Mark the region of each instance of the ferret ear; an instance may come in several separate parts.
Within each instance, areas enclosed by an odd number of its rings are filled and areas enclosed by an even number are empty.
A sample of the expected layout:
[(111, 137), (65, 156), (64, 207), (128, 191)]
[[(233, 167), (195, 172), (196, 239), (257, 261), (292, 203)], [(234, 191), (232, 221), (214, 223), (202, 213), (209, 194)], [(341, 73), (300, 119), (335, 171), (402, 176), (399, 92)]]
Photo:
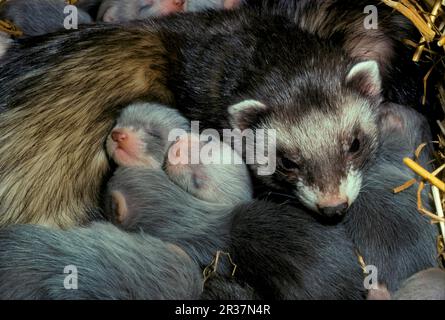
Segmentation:
[(114, 5), (115, 6), (110, 6), (105, 12), (102, 18), (103, 21), (112, 23), (113, 22), (118, 22), (117, 15), (118, 6)]
[(391, 131), (404, 132), (406, 125), (405, 120), (396, 105), (389, 103), (385, 104), (382, 104), (379, 109), (378, 114), (378, 118), (379, 126), (382, 132), (387, 132)]
[(266, 110), (268, 108), (264, 104), (256, 100), (245, 100), (241, 102), (231, 106), (228, 108), (229, 118), (232, 126), (241, 130), (247, 129), (253, 121), (258, 113)]
[(382, 87), (382, 82), (378, 63), (373, 60), (370, 60), (358, 63), (351, 69), (346, 77), (346, 85), (347, 85), (357, 90), (362, 94), (366, 96), (373, 97), (377, 96), (381, 93)]
[(126, 199), (122, 192), (118, 191), (112, 191), (111, 194), (111, 202), (112, 200), (111, 207), (111, 213), (113, 217), (113, 221), (114, 221), (119, 224), (123, 224), (129, 217), (129, 212)]

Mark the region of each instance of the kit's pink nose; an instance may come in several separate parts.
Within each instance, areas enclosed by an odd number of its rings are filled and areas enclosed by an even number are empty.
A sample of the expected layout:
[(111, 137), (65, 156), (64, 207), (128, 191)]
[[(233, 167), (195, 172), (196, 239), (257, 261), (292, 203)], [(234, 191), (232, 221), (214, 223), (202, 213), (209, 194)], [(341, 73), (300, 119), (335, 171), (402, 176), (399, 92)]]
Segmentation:
[(113, 141), (117, 143), (119, 143), (123, 142), (128, 139), (128, 136), (126, 132), (120, 129), (114, 129), (112, 132), (111, 136)]

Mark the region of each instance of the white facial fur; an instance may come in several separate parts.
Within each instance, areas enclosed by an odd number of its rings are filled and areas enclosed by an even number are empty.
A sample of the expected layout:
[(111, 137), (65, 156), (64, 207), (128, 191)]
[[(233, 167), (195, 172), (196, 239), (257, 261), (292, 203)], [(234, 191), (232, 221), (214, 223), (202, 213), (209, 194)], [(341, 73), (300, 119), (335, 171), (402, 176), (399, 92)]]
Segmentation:
[[(338, 192), (335, 196), (340, 199), (344, 199), (350, 205), (356, 200), (360, 192), (362, 184), (362, 177), (361, 173), (357, 170), (352, 169), (348, 171), (346, 178), (341, 179), (339, 188)], [(314, 211), (319, 211), (318, 204), (327, 196), (321, 192), (317, 187), (306, 186), (302, 181), (298, 181), (296, 185), (298, 191), (297, 195), (300, 201), (307, 207)]]

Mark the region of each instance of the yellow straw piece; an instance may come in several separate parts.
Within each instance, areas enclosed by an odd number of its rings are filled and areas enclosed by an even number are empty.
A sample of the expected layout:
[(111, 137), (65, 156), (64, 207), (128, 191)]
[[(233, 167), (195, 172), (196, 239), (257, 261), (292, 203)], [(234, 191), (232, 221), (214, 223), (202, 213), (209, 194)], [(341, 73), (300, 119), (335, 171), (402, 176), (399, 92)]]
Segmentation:
[(432, 174), (432, 175), (436, 177), (439, 173), (445, 169), (445, 164), (442, 165), (430, 174)]
[(23, 34), (23, 32), (16, 27), (13, 23), (7, 20), (0, 20), (0, 31), (4, 32), (11, 35), (11, 36), (18, 37), (22, 36)]
[[(438, 217), (443, 219), (445, 218), (442, 206), (440, 194), (438, 187), (432, 186), (432, 192), (436, 210)], [(442, 236), (445, 237), (445, 222), (441, 221), (439, 223)]]
[(422, 16), (412, 4), (405, 0), (401, 0), (401, 2), (394, 1), (388, 0), (381, 0), (386, 4), (394, 9), (398, 11), (406, 17), (413, 22), (413, 23), (419, 30), (423, 36), (424, 40), (428, 42), (432, 41), (437, 34), (432, 30), (430, 26), (423, 16)]
[(406, 190), (415, 184), (418, 181), (415, 179), (411, 179), (402, 185), (398, 187), (393, 189), (393, 193), (397, 194)]
[(222, 256), (226, 256), (228, 259), (233, 268), (231, 276), (234, 277), (237, 269), (237, 266), (232, 259), (230, 253), (225, 252), (221, 251), (217, 251), (217, 252), (210, 265), (207, 266), (203, 271), (203, 289), (206, 283), (213, 275), (218, 273), (218, 266), (222, 258)]
[(410, 169), (427, 181), (434, 185), (438, 188), (443, 192), (445, 192), (445, 183), (433, 175), (410, 158), (404, 158), (403, 161)]
[(363, 257), (358, 251), (359, 250), (354, 250), (356, 251), (356, 255), (361, 268), (364, 273), (366, 273), (366, 264)]
[(415, 159), (418, 160), (420, 156), (420, 155), (425, 147), (429, 144), (427, 143), (423, 143), (419, 145), (415, 151)]

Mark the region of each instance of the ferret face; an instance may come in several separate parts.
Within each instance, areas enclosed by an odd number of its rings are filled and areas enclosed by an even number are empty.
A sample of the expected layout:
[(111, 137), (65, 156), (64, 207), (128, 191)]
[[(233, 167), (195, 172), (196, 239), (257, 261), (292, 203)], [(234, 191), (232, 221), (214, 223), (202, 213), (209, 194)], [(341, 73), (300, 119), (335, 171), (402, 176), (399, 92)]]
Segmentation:
[(170, 144), (169, 139), (169, 133), (176, 129), (188, 130), (188, 121), (184, 118), (176, 111), (160, 105), (152, 104), (134, 104), (124, 109), (107, 139), (106, 146), (108, 154), (119, 166), (136, 167), (161, 168), (167, 151)]
[(284, 119), (285, 112), (273, 113), (266, 117), (260, 127), (276, 130), (277, 144), (277, 170), (272, 177), (273, 183), (290, 187), (301, 202), (311, 209), (330, 216), (346, 210), (358, 196), (361, 186), (363, 172), (369, 160), (373, 158), (377, 145), (377, 139), (378, 133), (375, 116), (369, 103), (356, 97), (349, 97), (337, 103), (342, 104), (327, 113), (315, 111), (302, 116), (292, 118), (292, 112)]
[[(334, 80), (330, 79), (320, 85), (323, 74), (314, 82), (313, 76), (308, 76), (306, 82), (300, 78), (290, 88), (290, 93), (269, 95), (271, 99), (265, 104), (248, 100), (230, 107), (228, 111), (233, 125), (241, 129), (249, 128), (266, 129), (266, 134), (276, 134), (276, 159), (269, 159), (269, 162), (275, 160), (276, 170), (272, 175), (259, 177), (268, 185), (295, 196), (307, 207), (329, 217), (342, 215), (357, 197), (360, 191), (363, 173), (369, 161), (373, 158), (378, 144), (377, 109), (380, 103), (380, 76), (377, 63), (372, 61), (366, 61), (351, 67), (343, 79), (335, 74)], [(259, 168), (258, 163), (254, 167)]]
[(250, 200), (252, 196), (252, 189), (249, 174), (240, 156), (228, 145), (219, 141), (215, 136), (211, 140), (201, 141), (198, 135), (189, 134), (180, 138), (177, 142), (170, 147), (165, 165), (165, 170), (171, 180), (188, 192), (198, 198), (202, 200), (214, 203), (223, 203), (235, 205), (241, 202)]

